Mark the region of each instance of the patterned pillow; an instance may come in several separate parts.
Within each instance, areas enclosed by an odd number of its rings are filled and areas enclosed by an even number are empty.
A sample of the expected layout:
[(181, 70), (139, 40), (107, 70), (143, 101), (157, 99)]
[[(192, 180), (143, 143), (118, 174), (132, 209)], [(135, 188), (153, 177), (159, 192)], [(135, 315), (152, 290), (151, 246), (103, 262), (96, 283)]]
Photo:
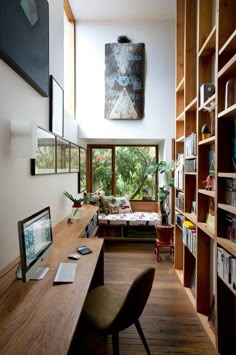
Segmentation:
[(131, 206), (130, 203), (128, 196), (124, 196), (122, 197), (115, 197), (115, 204), (118, 205), (119, 209), (119, 213), (127, 213), (132, 212)]

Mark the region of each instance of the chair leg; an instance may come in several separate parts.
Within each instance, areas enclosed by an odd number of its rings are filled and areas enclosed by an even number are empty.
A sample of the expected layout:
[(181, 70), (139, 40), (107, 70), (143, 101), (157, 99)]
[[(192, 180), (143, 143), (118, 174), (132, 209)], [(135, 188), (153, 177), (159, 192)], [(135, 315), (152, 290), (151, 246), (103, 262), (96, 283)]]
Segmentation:
[(119, 355), (119, 333), (117, 332), (118, 333), (113, 333), (112, 336), (112, 341), (113, 351), (113, 355)]
[(136, 328), (140, 337), (142, 341), (146, 351), (148, 355), (151, 355), (151, 352), (150, 351), (147, 343), (143, 332), (139, 321), (138, 319), (135, 323)]

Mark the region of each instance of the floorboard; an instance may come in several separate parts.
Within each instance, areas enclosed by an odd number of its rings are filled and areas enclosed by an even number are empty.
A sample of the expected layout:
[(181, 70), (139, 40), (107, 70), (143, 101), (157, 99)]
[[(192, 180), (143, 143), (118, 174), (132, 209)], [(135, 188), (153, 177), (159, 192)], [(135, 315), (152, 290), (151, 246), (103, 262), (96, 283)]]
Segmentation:
[[(152, 243), (122, 243), (106, 242), (105, 247), (105, 284), (119, 290), (127, 290), (132, 281), (139, 272), (147, 267), (154, 266), (156, 271), (152, 290), (147, 303), (140, 320), (141, 325), (152, 354), (158, 355), (161, 354), (217, 354), (214, 347), (201, 323), (178, 278), (175, 272), (172, 259), (168, 258), (168, 254), (162, 253), (162, 261), (157, 263), (153, 245)], [(79, 341), (77, 354), (86, 355), (90, 354), (103, 355), (112, 355), (112, 349), (111, 336), (105, 337), (99, 337), (87, 334)], [(134, 326), (120, 332), (120, 355), (142, 355), (146, 354), (145, 350)]]

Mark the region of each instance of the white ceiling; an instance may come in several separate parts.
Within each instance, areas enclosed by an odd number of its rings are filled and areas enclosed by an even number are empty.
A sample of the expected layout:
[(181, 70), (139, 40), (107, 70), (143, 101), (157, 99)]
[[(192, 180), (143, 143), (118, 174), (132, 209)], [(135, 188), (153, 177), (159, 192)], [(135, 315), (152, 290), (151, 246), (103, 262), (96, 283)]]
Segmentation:
[(175, 6), (176, 0), (69, 0), (72, 12), (74, 16), (75, 20), (88, 21), (108, 21), (112, 20), (135, 21), (147, 21), (160, 20), (175, 19)]

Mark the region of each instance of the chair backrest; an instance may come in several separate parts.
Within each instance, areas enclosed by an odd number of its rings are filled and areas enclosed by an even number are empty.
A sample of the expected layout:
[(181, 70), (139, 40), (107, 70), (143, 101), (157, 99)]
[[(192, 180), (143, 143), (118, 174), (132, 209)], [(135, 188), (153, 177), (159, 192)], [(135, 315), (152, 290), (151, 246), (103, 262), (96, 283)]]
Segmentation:
[(127, 328), (137, 320), (140, 316), (145, 306), (149, 296), (152, 286), (155, 272), (155, 268), (147, 268), (136, 277), (132, 283), (128, 291), (127, 295), (123, 304), (121, 308), (112, 325), (112, 329), (115, 330), (120, 331)]

